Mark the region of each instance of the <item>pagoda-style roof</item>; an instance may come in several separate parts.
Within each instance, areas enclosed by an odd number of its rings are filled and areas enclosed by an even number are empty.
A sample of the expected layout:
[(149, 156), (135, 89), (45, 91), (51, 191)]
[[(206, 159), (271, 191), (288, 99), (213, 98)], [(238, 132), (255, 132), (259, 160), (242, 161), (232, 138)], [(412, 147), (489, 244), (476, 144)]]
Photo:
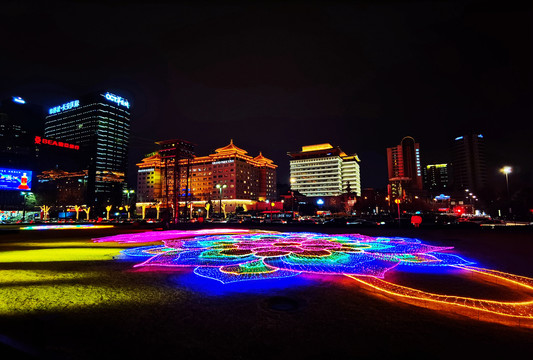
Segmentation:
[(253, 160), (262, 163), (273, 164), (273, 160), (267, 158), (262, 155), (262, 152), (260, 152), (258, 156), (254, 157)]
[(139, 167), (146, 166), (152, 166), (155, 164), (153, 163), (158, 163), (161, 161), (161, 157), (159, 153), (155, 152), (154, 153), (148, 154), (140, 161), (142, 162), (135, 164)]
[(233, 154), (235, 153), (243, 155), (247, 154), (247, 151), (238, 147), (233, 144), (233, 139), (231, 139), (230, 144), (224, 147), (219, 148), (215, 150), (216, 154), (218, 155), (222, 155), (227, 153), (229, 154)]

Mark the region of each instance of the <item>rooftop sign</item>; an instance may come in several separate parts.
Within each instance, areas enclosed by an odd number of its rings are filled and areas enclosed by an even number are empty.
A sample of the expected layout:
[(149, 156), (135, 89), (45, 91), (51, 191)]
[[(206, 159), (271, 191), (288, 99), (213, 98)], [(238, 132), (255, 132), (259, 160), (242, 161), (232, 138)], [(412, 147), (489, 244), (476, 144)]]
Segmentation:
[(333, 149), (333, 147), (332, 145), (328, 143), (323, 143), (325, 144), (319, 144), (306, 146), (302, 146), (302, 152), (306, 152), (313, 151), (322, 150)]
[(113, 102), (117, 104), (125, 107), (129, 109), (130, 107), (128, 100), (114, 94), (107, 92), (106, 93), (101, 96), (103, 96), (107, 99), (106, 100)]
[(53, 107), (49, 109), (49, 115), (53, 115), (63, 111), (69, 110), (75, 108), (79, 106), (79, 100), (74, 100), (67, 103), (57, 106)]

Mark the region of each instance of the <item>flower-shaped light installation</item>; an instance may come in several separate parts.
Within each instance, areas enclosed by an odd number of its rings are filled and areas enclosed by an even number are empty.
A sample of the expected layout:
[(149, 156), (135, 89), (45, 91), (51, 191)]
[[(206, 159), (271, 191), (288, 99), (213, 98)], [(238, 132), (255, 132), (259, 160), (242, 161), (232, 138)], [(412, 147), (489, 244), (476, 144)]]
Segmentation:
[[(124, 256), (143, 258), (143, 262), (134, 266), (139, 267), (192, 267), (197, 275), (227, 283), (250, 280), (272, 279), (296, 276), (303, 273), (312, 273), (348, 276), (364, 287), (377, 291), (386, 296), (418, 306), (439, 310), (447, 310), (462, 314), (473, 318), (513, 325), (533, 327), (533, 279), (525, 277), (471, 266), (473, 263), (445, 251), (453, 248), (428, 245), (416, 239), (375, 237), (352, 234), (332, 235), (313, 233), (283, 233), (234, 229), (213, 229), (192, 231), (166, 231), (119, 235), (95, 239), (96, 242), (112, 241), (128, 244), (158, 242), (162, 244), (130, 248), (123, 251)], [(386, 272), (392, 269), (405, 269), (405, 267), (415, 268), (425, 267), (462, 269), (471, 273), (472, 277), (502, 285), (514, 291), (521, 291), (529, 297), (525, 301), (506, 302), (430, 293), (392, 283), (384, 279)]]
[[(470, 263), (457, 256), (440, 252), (452, 248), (427, 245), (416, 239), (398, 238), (376, 238), (354, 234), (334, 235), (306, 233), (248, 232), (244, 233), (203, 235), (193, 233), (186, 238), (182, 232), (177, 232), (173, 235), (167, 232), (160, 232), (164, 245), (135, 248), (124, 251), (125, 255), (147, 257), (145, 261), (135, 266), (194, 267), (195, 274), (225, 283), (248, 280), (280, 278), (294, 276), (304, 273), (336, 274), (383, 277), (387, 271), (399, 265), (430, 266), (466, 265)], [(144, 237), (144, 242), (155, 240), (152, 238)], [(126, 241), (122, 234), (118, 241)], [(158, 233), (150, 233), (151, 237), (157, 236)], [(96, 241), (110, 240), (108, 237)]]

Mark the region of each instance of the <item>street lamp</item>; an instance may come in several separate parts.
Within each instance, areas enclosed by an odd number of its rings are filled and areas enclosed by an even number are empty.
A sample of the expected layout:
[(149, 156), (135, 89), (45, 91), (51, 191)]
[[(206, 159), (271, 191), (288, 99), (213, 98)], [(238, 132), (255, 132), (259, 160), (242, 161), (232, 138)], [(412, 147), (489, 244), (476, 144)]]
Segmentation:
[[(504, 174), (505, 174), (506, 180), (506, 184), (508, 199), (510, 203), (510, 198), (509, 185), (508, 176), (512, 171), (512, 167), (510, 166), (504, 166), (504, 167), (500, 169), (500, 172)], [(512, 213), (512, 210), (510, 205), (509, 208), (509, 213)]]
[(397, 204), (398, 214), (398, 221), (399, 227), (401, 223), (400, 212), (400, 204), (401, 200), (398, 198), (393, 201)]
[(512, 167), (508, 166), (504, 166), (504, 167), (500, 169), (500, 172), (504, 174), (505, 174), (506, 180), (506, 184), (508, 196), (509, 198), (509, 190), (508, 173), (509, 175), (512, 171)]
[(124, 188), (123, 193), (127, 195), (127, 198), (126, 209), (128, 216), (128, 220), (130, 217), (129, 209), (130, 207), (130, 194), (133, 194), (135, 191), (133, 189), (129, 190)]
[(23, 192), (19, 193), (23, 196), (23, 207), (22, 222), (26, 221), (25, 220), (26, 204), (26, 196), (32, 194), (31, 192)]
[(130, 194), (133, 194), (135, 192), (132, 188), (131, 190), (126, 189), (122, 191), (124, 192), (123, 193), (127, 195), (127, 205), (130, 205)]
[(219, 217), (221, 217), (222, 205), (222, 190), (228, 186), (225, 184), (218, 184), (217, 183), (216, 188), (219, 189), (220, 202), (219, 211)]

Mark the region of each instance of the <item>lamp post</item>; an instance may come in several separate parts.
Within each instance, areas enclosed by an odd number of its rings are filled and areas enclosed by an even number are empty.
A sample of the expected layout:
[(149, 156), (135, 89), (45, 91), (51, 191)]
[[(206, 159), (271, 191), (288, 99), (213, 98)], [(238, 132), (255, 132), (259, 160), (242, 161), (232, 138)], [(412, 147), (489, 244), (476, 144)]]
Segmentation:
[(228, 186), (225, 184), (218, 184), (217, 183), (216, 188), (219, 189), (219, 194), (220, 198), (219, 199), (220, 203), (219, 208), (219, 217), (221, 217), (222, 207), (222, 190)]
[(500, 169), (500, 172), (504, 174), (505, 174), (506, 182), (507, 193), (508, 197), (509, 205), (509, 211), (510, 215), (512, 213), (512, 209), (510, 205), (510, 200), (509, 183), (508, 176), (512, 171), (512, 167), (510, 166), (504, 166), (504, 167)]
[(128, 190), (129, 189), (127, 189), (123, 190), (123, 193), (126, 194), (127, 198), (126, 205), (126, 209), (128, 216), (128, 220), (130, 217), (129, 209), (130, 207), (130, 194), (134, 194), (136, 192), (132, 189)]
[(127, 204), (125, 205), (130, 205), (130, 194), (132, 194), (136, 192), (132, 189), (130, 190), (126, 189), (122, 191), (124, 192), (123, 193), (127, 195)]
[(26, 196), (32, 193), (30, 192), (21, 192), (21, 194), (23, 197), (23, 205), (22, 222), (26, 221), (25, 220), (26, 204)]
[(398, 198), (393, 201), (397, 204), (398, 214), (398, 220), (399, 226), (401, 225), (400, 210), (400, 204), (401, 200)]

